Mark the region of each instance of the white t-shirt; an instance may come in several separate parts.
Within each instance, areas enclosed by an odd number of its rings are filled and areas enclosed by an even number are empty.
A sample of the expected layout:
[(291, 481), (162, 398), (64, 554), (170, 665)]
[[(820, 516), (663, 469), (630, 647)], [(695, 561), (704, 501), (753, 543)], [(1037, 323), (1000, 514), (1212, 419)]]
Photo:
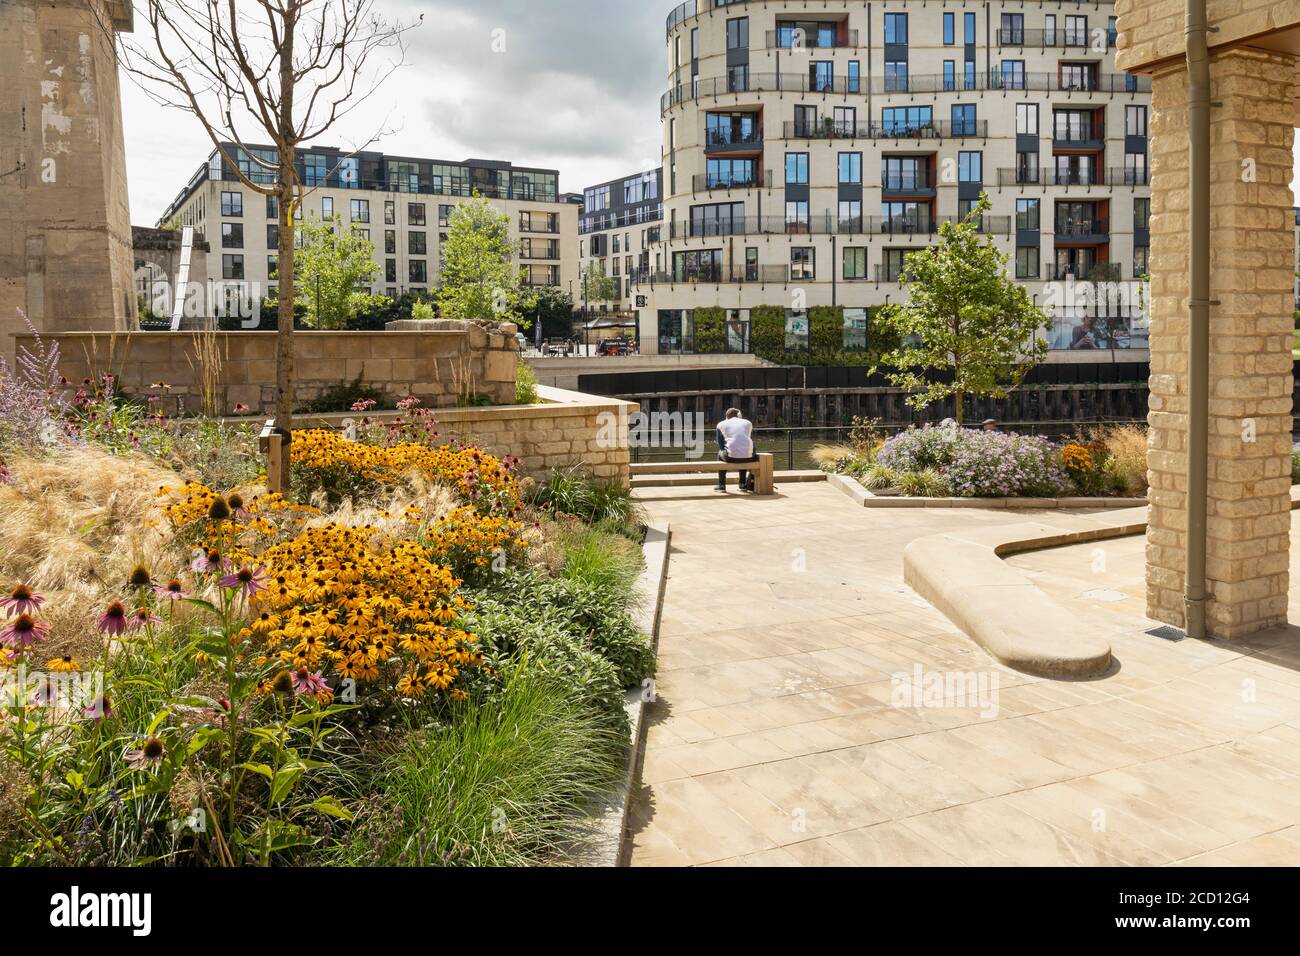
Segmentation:
[(754, 456), (754, 446), (752, 438), (752, 423), (740, 417), (735, 417), (721, 422), (717, 427), (722, 436), (726, 446), (726, 454), (733, 459), (748, 459)]

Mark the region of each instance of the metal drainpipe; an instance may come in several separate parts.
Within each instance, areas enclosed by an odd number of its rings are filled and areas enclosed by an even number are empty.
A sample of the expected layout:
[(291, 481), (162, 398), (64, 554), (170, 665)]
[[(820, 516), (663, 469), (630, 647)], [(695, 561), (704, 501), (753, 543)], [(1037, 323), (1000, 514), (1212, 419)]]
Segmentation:
[(1210, 120), (1211, 104), (1207, 0), (1186, 0), (1186, 56), (1188, 73), (1190, 180), (1189, 336), (1187, 457), (1187, 537), (1184, 596), (1187, 637), (1199, 639), (1206, 637), (1207, 564), (1208, 424), (1210, 290)]

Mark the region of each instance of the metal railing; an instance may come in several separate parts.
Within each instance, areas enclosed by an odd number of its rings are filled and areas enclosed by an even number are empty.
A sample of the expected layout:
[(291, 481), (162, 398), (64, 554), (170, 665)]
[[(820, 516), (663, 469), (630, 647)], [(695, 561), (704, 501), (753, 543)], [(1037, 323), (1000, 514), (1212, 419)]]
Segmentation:
[(1028, 29), (1013, 27), (995, 30), (995, 41), (999, 47), (1033, 48), (1044, 49), (1091, 50), (1098, 53), (1104, 53), (1114, 48), (1118, 33), (1102, 27), (1094, 27), (1082, 30), (1065, 28), (1047, 29), (1040, 28)]
[(638, 271), (633, 281), (637, 285), (674, 284), (744, 284), (748, 283), (771, 284), (784, 284), (790, 281), (790, 267), (783, 265), (750, 265), (732, 266), (702, 266), (682, 267), (672, 271)]
[(756, 129), (747, 133), (725, 128), (706, 129), (705, 142), (706, 148), (732, 147), (736, 146), (749, 147), (761, 147), (763, 138), (761, 130)]
[[(782, 216), (740, 217), (717, 221), (681, 221), (671, 224), (665, 232), (667, 239), (712, 238), (730, 236), (774, 235), (863, 235), (936, 234), (941, 223), (962, 221), (962, 217), (953, 215), (933, 217), (923, 222), (897, 217), (867, 216), (841, 218), (837, 213), (829, 211), (805, 219), (789, 220)], [(1012, 235), (1012, 216), (982, 216), (977, 226), (980, 232), (1003, 236)]]
[(936, 140), (954, 138), (988, 138), (988, 124), (986, 120), (957, 121), (935, 121), (911, 125), (878, 122), (848, 123), (825, 118), (816, 122), (809, 122), (797, 120), (784, 122), (784, 139), (836, 139), (901, 140)]
[(766, 170), (749, 177), (713, 174), (697, 174), (692, 177), (692, 192), (698, 192), (732, 189), (773, 188), (773, 174), (772, 170)]
[(932, 190), (936, 188), (935, 180), (926, 173), (903, 173), (899, 174), (884, 174), (880, 177), (882, 192), (905, 193), (923, 192)]
[(676, 85), (661, 97), (661, 114), (673, 107), (697, 99), (734, 94), (773, 92), (882, 95), (916, 93), (1029, 91), (1111, 95), (1147, 93), (1151, 92), (1151, 78), (1121, 73), (1100, 73), (1071, 78), (1058, 73), (1038, 72), (1005, 75), (995, 70), (970, 77), (959, 74), (923, 74), (901, 77), (893, 76), (813, 78), (804, 73), (753, 73), (712, 78), (696, 78), (690, 82)]
[(1086, 266), (1066, 266), (1050, 262), (1045, 265), (1043, 273), (1043, 281), (1063, 282), (1067, 281), (1096, 283), (1105, 282), (1123, 282), (1123, 270), (1120, 263), (1096, 263)]
[(1109, 223), (1107, 219), (1094, 218), (1092, 219), (1069, 219), (1056, 222), (1053, 233), (1058, 236), (1075, 237), (1109, 236)]
[(999, 168), (998, 173), (998, 186), (1027, 185), (1056, 186), (1143, 186), (1149, 184), (1149, 174), (1147, 170), (1113, 168), (1090, 172), (1063, 170), (1052, 167), (1035, 167), (1026, 169), (1012, 168)]
[(785, 28), (766, 32), (767, 49), (784, 49), (788, 50), (817, 49), (857, 48), (859, 44), (859, 31), (851, 29), (842, 32), (837, 30), (836, 35), (827, 42), (822, 42), (823, 38), (817, 33), (796, 28)]

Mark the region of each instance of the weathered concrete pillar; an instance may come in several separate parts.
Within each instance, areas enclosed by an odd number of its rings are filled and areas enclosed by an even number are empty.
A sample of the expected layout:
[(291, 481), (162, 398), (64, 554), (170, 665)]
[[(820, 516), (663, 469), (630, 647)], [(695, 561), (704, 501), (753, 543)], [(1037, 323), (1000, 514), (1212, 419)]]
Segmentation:
[[(1286, 622), (1290, 527), (1294, 224), (1291, 189), (1296, 58), (1288, 54), (1241, 48), (1211, 54), (1212, 101), (1211, 279), (1208, 522), (1208, 631), (1213, 637), (1234, 638)], [(1182, 62), (1172, 60), (1153, 75), (1151, 270), (1150, 522), (1147, 538), (1148, 615), (1182, 627), (1186, 536), (1189, 206), (1187, 77)]]

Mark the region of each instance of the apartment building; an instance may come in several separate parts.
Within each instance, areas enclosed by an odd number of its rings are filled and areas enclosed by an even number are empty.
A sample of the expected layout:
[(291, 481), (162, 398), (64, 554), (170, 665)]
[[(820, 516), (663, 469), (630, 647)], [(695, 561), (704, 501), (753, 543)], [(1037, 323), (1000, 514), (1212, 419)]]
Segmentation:
[[(575, 292), (578, 278), (578, 206), (558, 192), (558, 171), (514, 166), (508, 162), (471, 159), (460, 163), (311, 147), (297, 153), (298, 175), (307, 191), (298, 219), (340, 217), (343, 225), (354, 227), (373, 242), (380, 273), (370, 291), (394, 296), (409, 290), (433, 290), (439, 283), (441, 249), (455, 208), (477, 193), (509, 217), (524, 286), (556, 286)], [(208, 271), (227, 299), (273, 297), (277, 290), (278, 233), (276, 200), (247, 190), (216, 149), (160, 218), (160, 224), (176, 217), (205, 235), (211, 248)], [(254, 183), (273, 183), (274, 175), (235, 146), (226, 147), (242, 171)], [(273, 166), (276, 156), (272, 148), (250, 147), (250, 153)]]
[(584, 301), (581, 291), (576, 297), (578, 307), (588, 312), (608, 311), (625, 313), (636, 308), (632, 282), (635, 275), (664, 269), (661, 226), (663, 216), (662, 167), (633, 174), (585, 189), (582, 196), (582, 210), (579, 219), (579, 257), (582, 276), (597, 266), (613, 281), (616, 292), (615, 299), (605, 302)]
[(691, 0), (667, 18), (668, 89), (662, 98), (665, 222), (652, 267), (635, 275), (632, 291), (647, 303), (638, 316), (643, 352), (692, 351), (692, 310), (705, 305), (728, 309), (728, 348), (748, 350), (748, 310), (756, 305), (787, 305), (787, 345), (794, 350), (807, 345), (806, 309), (820, 304), (845, 307), (845, 348), (866, 348), (868, 308), (907, 297), (900, 277), (907, 254), (934, 242), (941, 223), (966, 216), (984, 193), (993, 205), (981, 222), (1039, 305), (1053, 305), (1055, 321), (1048, 340), (1057, 361), (1084, 360), (1095, 349), (1123, 349), (1144, 357), (1148, 332), (1135, 277), (1146, 274), (1150, 207), (1147, 140), (1151, 81), (1114, 70), (1114, 2), (1071, 0), (1029, 3), (1022, 0), (849, 2), (832, 0), (809, 6), (759, 0)]

